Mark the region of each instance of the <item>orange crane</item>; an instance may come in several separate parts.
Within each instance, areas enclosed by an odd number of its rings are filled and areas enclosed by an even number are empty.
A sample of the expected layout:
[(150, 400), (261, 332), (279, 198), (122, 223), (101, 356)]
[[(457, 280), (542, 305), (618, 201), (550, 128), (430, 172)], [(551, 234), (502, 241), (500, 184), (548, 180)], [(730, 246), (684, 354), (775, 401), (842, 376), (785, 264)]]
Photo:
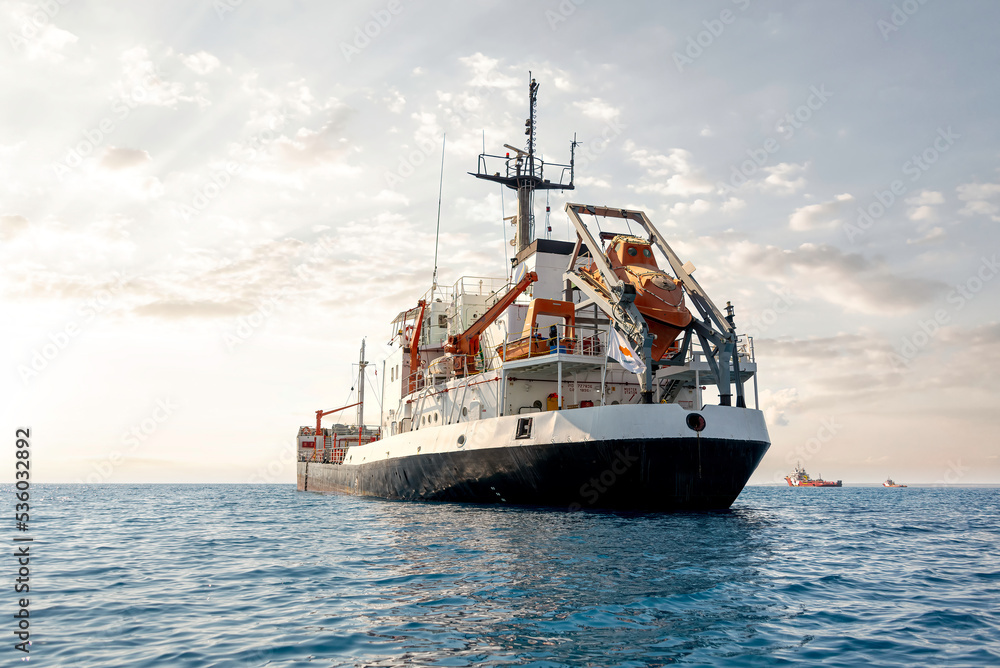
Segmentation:
[(412, 393), (416, 391), (417, 387), (417, 373), (419, 365), (419, 343), (427, 301), (420, 299), (418, 303), (419, 312), (415, 323), (409, 343), (410, 367), (408, 393)]
[(315, 433), (317, 438), (317, 448), (321, 445), (323, 437), (321, 430), (321, 421), (322, 417), (359, 405), (362, 402), (356, 402), (356, 403), (328, 411), (316, 410), (316, 429)]
[[(457, 355), (464, 355), (466, 360), (477, 354), (480, 348), (479, 341), (481, 335), (531, 284), (538, 280), (538, 275), (534, 272), (528, 272), (517, 284), (480, 317), (465, 331), (460, 334), (449, 336), (444, 349), (446, 354)], [(474, 366), (474, 360), (471, 361), (470, 367)], [(469, 369), (470, 374), (474, 369)]]

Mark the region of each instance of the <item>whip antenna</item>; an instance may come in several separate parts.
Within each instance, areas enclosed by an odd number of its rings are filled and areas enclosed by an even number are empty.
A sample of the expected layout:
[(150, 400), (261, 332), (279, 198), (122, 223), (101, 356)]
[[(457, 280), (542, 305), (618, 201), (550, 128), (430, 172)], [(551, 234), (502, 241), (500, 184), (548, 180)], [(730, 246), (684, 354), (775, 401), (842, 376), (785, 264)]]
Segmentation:
[(434, 268), (432, 280), (432, 292), (437, 286), (436, 282), (438, 267), (438, 254), (440, 223), (443, 186), (443, 174), (445, 151), (446, 134), (443, 134), (442, 141), (442, 149), (441, 170), (439, 188), (439, 195), (435, 241), (434, 264)]

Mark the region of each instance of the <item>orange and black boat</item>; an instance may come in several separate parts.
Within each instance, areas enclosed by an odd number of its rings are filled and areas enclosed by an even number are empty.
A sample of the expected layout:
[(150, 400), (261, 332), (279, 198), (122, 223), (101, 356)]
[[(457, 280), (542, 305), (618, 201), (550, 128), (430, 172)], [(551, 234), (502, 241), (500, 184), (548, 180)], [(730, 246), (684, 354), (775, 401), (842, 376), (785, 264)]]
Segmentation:
[(832, 481), (823, 480), (821, 476), (817, 478), (811, 478), (807, 472), (797, 463), (794, 474), (784, 477), (789, 486), (802, 487), (842, 487), (842, 480)]
[[(315, 425), (300, 426), (298, 437), (297, 489), (391, 499), (654, 511), (730, 508), (771, 444), (759, 405), (752, 340), (737, 331), (733, 306), (720, 309), (694, 277), (695, 265), (682, 260), (643, 210), (568, 202), (564, 207), (573, 230), (569, 239), (535, 238), (534, 190), (574, 190), (574, 140), (567, 165), (544, 162), (535, 152), (536, 80), (530, 79), (525, 149), (509, 145), (504, 155), (481, 154), (473, 176), (517, 192), (516, 232), (503, 262), (511, 271), (503, 276), (464, 276), (451, 285), (438, 282), (436, 258), (429, 288), (390, 322), (376, 387), (378, 424), (365, 423), (366, 358), (364, 342), (358, 362), (357, 401), (336, 409), (315, 411)], [(356, 424), (322, 425), (322, 419), (356, 407)], [(596, 237), (587, 225), (592, 216)], [(711, 399), (701, 393), (712, 386)]]

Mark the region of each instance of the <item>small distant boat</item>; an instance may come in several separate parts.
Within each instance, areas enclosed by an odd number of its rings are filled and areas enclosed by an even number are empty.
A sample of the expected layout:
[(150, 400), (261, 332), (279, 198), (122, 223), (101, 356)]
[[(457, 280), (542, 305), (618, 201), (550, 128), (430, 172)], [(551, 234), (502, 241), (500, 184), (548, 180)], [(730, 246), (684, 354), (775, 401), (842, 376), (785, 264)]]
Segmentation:
[(891, 478), (887, 478), (887, 479), (883, 484), (884, 487), (895, 487), (904, 488), (908, 485), (895, 483)]
[(790, 476), (786, 476), (785, 479), (789, 486), (829, 487), (842, 487), (842, 480), (832, 481), (824, 481), (821, 477), (815, 478), (811, 478), (801, 466), (797, 463), (794, 473)]

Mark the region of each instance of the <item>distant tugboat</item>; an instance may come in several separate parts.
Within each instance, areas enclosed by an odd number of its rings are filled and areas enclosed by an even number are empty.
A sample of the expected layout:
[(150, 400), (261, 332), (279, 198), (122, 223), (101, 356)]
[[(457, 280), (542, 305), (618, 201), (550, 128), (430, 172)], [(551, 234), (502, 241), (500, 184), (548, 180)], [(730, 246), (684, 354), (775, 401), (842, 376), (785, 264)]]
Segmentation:
[(887, 478), (887, 479), (883, 484), (884, 487), (895, 487), (904, 488), (908, 485), (895, 483), (891, 478)]
[(806, 472), (797, 462), (794, 475), (784, 477), (789, 486), (829, 487), (842, 487), (842, 480), (832, 481), (824, 481), (821, 477), (813, 479)]

